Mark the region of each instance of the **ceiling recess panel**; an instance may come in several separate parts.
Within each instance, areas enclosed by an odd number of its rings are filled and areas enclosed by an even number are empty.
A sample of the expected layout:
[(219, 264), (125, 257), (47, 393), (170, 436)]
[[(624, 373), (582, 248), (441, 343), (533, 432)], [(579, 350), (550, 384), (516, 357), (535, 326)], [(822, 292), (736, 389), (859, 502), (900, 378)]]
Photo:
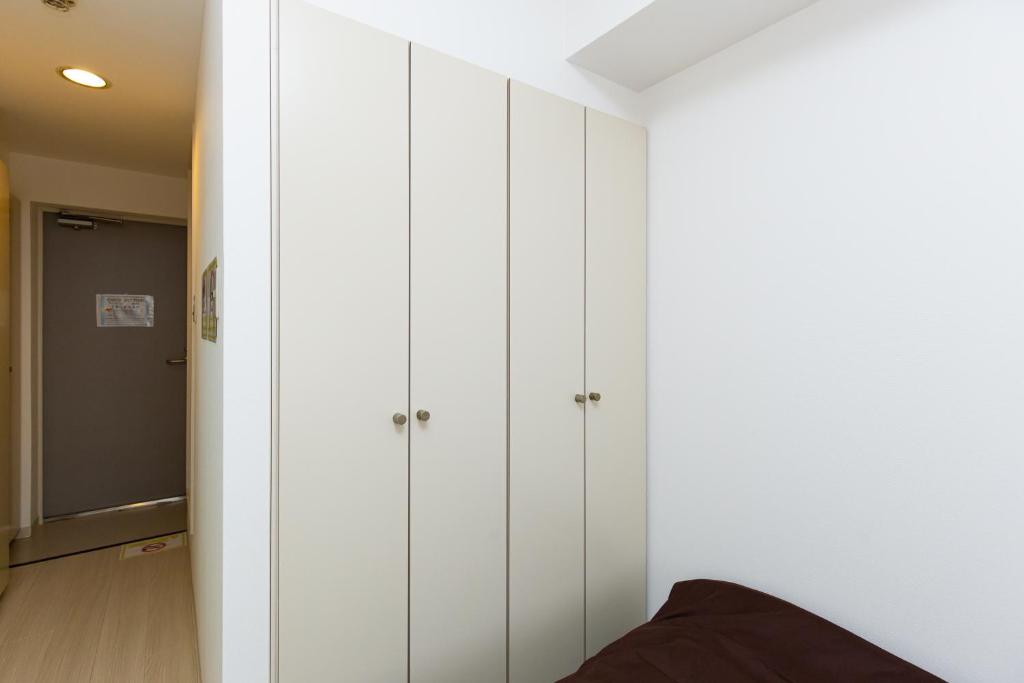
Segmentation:
[(574, 64), (636, 91), (642, 91), (694, 64), (813, 4), (817, 0), (655, 0), (573, 54), (568, 60)]

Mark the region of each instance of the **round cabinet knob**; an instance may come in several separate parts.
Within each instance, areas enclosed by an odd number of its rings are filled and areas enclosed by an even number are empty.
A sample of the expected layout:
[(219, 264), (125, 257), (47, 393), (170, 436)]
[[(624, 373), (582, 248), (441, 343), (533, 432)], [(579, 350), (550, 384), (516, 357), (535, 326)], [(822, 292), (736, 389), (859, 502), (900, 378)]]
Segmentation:
[(426, 410), (417, 410), (416, 416), (418, 420), (425, 422), (430, 419), (430, 412)]
[(392, 417), (394, 424), (401, 426), (406, 424), (407, 420), (406, 414), (399, 413), (395, 413)]
[(586, 399), (586, 397), (582, 394), (576, 394), (574, 399), (577, 403), (581, 404), (585, 403)]
[(589, 395), (590, 400), (594, 402), (599, 402), (601, 399), (601, 394), (597, 392), (590, 392)]

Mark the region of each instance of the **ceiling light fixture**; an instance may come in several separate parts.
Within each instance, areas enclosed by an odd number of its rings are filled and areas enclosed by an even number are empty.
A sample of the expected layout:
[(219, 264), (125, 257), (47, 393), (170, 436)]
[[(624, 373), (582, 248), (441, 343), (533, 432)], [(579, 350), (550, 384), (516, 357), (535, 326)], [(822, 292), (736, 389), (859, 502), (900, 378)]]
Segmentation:
[(99, 75), (84, 69), (73, 67), (58, 67), (57, 72), (64, 78), (76, 84), (95, 89), (102, 89), (110, 87), (109, 82)]

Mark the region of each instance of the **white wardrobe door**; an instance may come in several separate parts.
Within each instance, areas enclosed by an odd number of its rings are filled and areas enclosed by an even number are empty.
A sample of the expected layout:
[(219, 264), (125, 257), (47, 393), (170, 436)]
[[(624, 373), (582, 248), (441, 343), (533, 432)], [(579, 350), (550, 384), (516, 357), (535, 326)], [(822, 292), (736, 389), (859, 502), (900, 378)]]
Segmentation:
[(588, 657), (645, 620), (645, 556), (646, 516), (645, 487), (645, 130), (639, 126), (587, 109), (586, 366), (588, 401), (586, 424), (586, 555), (587, 651)]
[(557, 680), (577, 670), (584, 656), (584, 406), (574, 399), (584, 388), (584, 107), (513, 81), (510, 85), (509, 280), (510, 321), (509, 472), (509, 680), (513, 683), (532, 683)]
[(429, 422), (413, 417), (410, 442), (410, 675), (412, 682), (487, 683), (506, 679), (506, 579), (507, 207), (507, 79), (414, 44), (411, 67), (411, 409), (430, 411)]
[(354, 23), (299, 0), (282, 0), (280, 23), (280, 310), (279, 667), (281, 681), (360, 681), (389, 683), (405, 680), (407, 667), (407, 571), (408, 429), (393, 422), (394, 413), (408, 413), (408, 43)]

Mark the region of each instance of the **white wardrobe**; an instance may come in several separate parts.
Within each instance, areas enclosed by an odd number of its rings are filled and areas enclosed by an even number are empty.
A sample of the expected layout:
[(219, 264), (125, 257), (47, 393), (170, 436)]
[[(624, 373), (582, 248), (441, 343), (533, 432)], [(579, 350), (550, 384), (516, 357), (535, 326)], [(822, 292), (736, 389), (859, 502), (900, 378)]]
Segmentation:
[(555, 681), (645, 618), (645, 215), (645, 130), (349, 20), (300, 0), (280, 0), (278, 76), (279, 290), (276, 628), (278, 681), (466, 683)]

